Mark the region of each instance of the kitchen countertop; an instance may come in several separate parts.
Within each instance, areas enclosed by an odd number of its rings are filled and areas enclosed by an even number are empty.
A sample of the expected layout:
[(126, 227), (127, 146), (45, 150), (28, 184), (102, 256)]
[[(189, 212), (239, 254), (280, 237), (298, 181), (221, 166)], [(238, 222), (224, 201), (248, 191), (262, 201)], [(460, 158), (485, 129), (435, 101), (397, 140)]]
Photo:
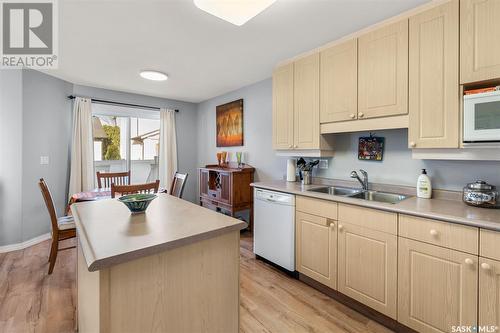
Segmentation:
[(233, 231), (239, 231), (247, 226), (244, 222), (207, 209), (184, 200), (165, 194), (158, 194), (158, 198), (152, 201), (145, 214), (132, 215), (124, 204), (115, 199), (77, 203), (70, 206), (75, 220), (79, 240), (89, 271), (94, 271), (135, 259), (147, 256), (221, 235)]
[(365, 207), (422, 217), (473, 226), (498, 231), (500, 231), (500, 209), (492, 209), (472, 207), (467, 205), (461, 201), (455, 200), (433, 199), (424, 199), (414, 196), (397, 203), (393, 204), (370, 201), (365, 200), (308, 191), (310, 189), (327, 186), (316, 184), (303, 186), (297, 182), (289, 182), (282, 180), (277, 181), (257, 182), (250, 185), (255, 187), (282, 192), (328, 200)]

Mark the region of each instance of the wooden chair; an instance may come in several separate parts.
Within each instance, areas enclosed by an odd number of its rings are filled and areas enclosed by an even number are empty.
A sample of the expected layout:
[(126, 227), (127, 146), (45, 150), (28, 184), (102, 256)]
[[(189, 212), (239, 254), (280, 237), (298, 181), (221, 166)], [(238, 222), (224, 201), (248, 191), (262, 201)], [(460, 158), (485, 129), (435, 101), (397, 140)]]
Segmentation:
[(49, 256), (49, 268), (48, 275), (52, 274), (56, 260), (58, 251), (74, 248), (76, 247), (74, 246), (59, 249), (59, 241), (60, 241), (76, 237), (76, 230), (75, 223), (72, 216), (57, 217), (51, 194), (47, 185), (43, 178), (40, 178), (39, 185), (40, 189), (51, 219), (52, 235), (52, 239), (51, 248)]
[(173, 180), (171, 186), (169, 194), (175, 196), (179, 198), (182, 198), (183, 191), (187, 180), (188, 174), (178, 173), (180, 172), (175, 172)]
[(128, 172), (106, 173), (96, 172), (97, 177), (98, 187), (99, 189), (104, 188), (110, 188), (113, 183), (116, 185), (130, 185), (130, 171), (126, 171)]
[(152, 183), (132, 185), (115, 185), (113, 182), (111, 185), (111, 197), (114, 198), (116, 193), (120, 193), (120, 195), (125, 195), (139, 193), (157, 193), (159, 188), (159, 180)]

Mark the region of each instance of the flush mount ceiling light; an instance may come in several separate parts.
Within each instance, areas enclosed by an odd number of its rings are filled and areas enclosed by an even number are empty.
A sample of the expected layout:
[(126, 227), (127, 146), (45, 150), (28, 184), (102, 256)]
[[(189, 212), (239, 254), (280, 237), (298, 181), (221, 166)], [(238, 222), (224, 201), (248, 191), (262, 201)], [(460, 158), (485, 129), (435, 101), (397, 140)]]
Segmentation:
[(164, 73), (158, 71), (148, 70), (143, 70), (140, 72), (140, 76), (145, 79), (156, 81), (164, 81), (168, 79), (168, 76)]
[(194, 4), (200, 9), (210, 14), (236, 25), (241, 26), (273, 4), (277, 0), (194, 0)]

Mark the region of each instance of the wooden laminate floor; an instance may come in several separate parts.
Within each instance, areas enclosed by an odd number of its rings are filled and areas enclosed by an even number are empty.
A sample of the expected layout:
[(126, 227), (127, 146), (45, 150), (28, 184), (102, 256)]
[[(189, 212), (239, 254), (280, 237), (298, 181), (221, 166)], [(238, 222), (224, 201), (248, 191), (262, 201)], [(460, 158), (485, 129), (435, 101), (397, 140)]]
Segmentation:
[[(243, 233), (241, 244), (241, 324), (240, 333), (264, 332), (268, 333), (309, 332), (391, 332), (391, 331), (297, 280), (291, 278), (266, 263), (256, 260), (252, 252), (252, 237)], [(54, 272), (51, 276), (47, 276), (49, 243), (47, 241), (23, 250), (0, 254), (0, 332), (4, 333), (45, 332), (49, 333), (74, 332), (76, 299), (76, 253), (75, 249), (59, 252)], [(70, 245), (75, 240), (70, 240), (66, 245)]]

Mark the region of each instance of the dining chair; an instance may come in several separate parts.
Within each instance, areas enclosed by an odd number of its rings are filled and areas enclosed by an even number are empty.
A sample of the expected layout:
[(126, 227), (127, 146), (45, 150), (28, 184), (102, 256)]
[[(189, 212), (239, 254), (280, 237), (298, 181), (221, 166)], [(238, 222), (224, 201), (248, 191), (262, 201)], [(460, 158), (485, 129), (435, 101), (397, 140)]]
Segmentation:
[(52, 240), (49, 258), (49, 268), (48, 275), (52, 274), (57, 257), (58, 251), (75, 248), (75, 246), (68, 247), (59, 249), (59, 243), (60, 241), (76, 237), (76, 230), (75, 223), (72, 216), (57, 217), (57, 216), (52, 197), (48, 186), (42, 177), (39, 182), (39, 186), (48, 211), (51, 220), (52, 236)]
[(97, 173), (96, 171), (98, 186), (99, 189), (104, 188), (110, 188), (113, 183), (116, 185), (130, 185), (130, 171), (125, 172), (107, 173), (102, 173), (98, 171)]
[(182, 198), (183, 191), (187, 180), (188, 175), (187, 173), (183, 174), (184, 173), (175, 172), (172, 182), (169, 194), (175, 196), (179, 198)]
[(154, 182), (145, 184), (127, 185), (117, 185), (113, 183), (111, 185), (111, 198), (115, 198), (115, 194), (118, 193), (121, 195), (126, 195), (140, 193), (157, 193), (159, 188), (159, 179)]

